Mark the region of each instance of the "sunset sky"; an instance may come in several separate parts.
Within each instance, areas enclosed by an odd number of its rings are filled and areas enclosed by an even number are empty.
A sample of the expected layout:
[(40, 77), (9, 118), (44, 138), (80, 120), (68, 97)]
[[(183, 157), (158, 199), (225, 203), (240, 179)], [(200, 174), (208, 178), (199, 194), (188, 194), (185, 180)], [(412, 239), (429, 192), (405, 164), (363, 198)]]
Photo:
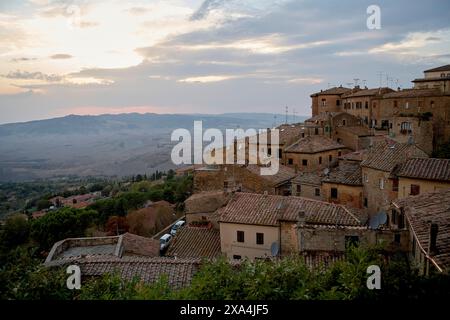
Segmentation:
[[(283, 113), (285, 105), (300, 115), (310, 115), (310, 93), (336, 85), (352, 86), (356, 77), (370, 87), (379, 86), (379, 72), (383, 72), (382, 85), (386, 85), (386, 72), (391, 79), (391, 86), (410, 87), (412, 79), (422, 76), (422, 70), (450, 63), (450, 2), (446, 0), (410, 1), (369, 1), (205, 0), (122, 1), (114, 0), (0, 0), (0, 124), (74, 114), (92, 114), (134, 112), (187, 113), (264, 112)], [(381, 30), (368, 30), (366, 9), (372, 3), (381, 7)]]

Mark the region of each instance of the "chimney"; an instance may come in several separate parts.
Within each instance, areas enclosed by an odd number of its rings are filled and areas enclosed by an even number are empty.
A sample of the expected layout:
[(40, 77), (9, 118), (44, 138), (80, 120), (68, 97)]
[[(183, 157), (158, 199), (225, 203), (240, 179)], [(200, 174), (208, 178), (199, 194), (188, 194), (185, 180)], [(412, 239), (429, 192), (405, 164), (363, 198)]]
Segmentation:
[(430, 228), (429, 251), (428, 249), (429, 254), (436, 254), (437, 252), (437, 242), (438, 228), (438, 224), (434, 223), (431, 223)]
[(297, 225), (300, 226), (305, 224), (305, 213), (304, 211), (300, 211), (299, 210), (298, 215)]

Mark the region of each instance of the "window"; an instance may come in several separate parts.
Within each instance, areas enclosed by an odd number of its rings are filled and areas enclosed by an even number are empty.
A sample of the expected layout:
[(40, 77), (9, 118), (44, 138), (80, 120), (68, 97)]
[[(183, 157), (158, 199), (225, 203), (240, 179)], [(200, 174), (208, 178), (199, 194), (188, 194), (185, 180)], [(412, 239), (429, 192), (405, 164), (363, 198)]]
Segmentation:
[(369, 104), (367, 100), (365, 103), (365, 109), (368, 109)]
[(379, 186), (380, 190), (383, 190), (384, 188), (384, 179), (382, 178), (380, 179), (379, 180)]
[(333, 161), (332, 160), (332, 155), (329, 155), (329, 162)]
[(363, 178), (365, 182), (369, 182), (368, 176), (365, 172), (363, 175)]
[(264, 243), (264, 234), (262, 233), (256, 233), (256, 244), (261, 245), (265, 244)]
[(359, 242), (359, 237), (357, 236), (345, 236), (345, 247), (347, 248), (351, 246), (358, 246)]
[(336, 100), (336, 106), (340, 106), (341, 102), (340, 100)]
[(445, 73), (441, 73), (441, 77), (444, 78), (445, 77)]
[(346, 126), (346, 121), (344, 118), (342, 121), (342, 125), (345, 126)]
[(315, 188), (315, 196), (320, 196), (321, 195), (320, 190), (319, 188)]
[(322, 164), (322, 159), (321, 155), (318, 159), (318, 163), (321, 164)]
[(434, 101), (431, 101), (430, 103), (430, 107), (433, 108), (434, 108)]
[(397, 108), (398, 107), (398, 103), (395, 99), (394, 101), (394, 108)]
[(303, 131), (301, 135), (302, 137), (303, 139), (305, 137), (305, 133)]
[(233, 255), (233, 259), (238, 260), (240, 260), (242, 258), (241, 255)]
[(394, 178), (396, 179), (393, 179), (392, 191), (398, 191), (399, 183), (399, 182), (398, 178)]
[(296, 188), (297, 193), (299, 193), (300, 195), (301, 191), (301, 185), (297, 185)]
[(401, 243), (401, 235), (400, 233), (396, 233), (394, 236), (394, 243), (399, 244)]
[(331, 188), (331, 198), (333, 199), (337, 199), (338, 195), (338, 191), (337, 188)]
[(410, 122), (402, 122), (401, 125), (401, 133), (404, 134), (410, 134), (412, 131), (412, 127)]
[(288, 164), (291, 165), (293, 164), (293, 159), (291, 158), (288, 159)]
[(279, 149), (278, 150), (279, 156), (278, 154), (280, 160), (282, 157), (282, 151), (283, 150)]
[(401, 212), (398, 216), (398, 227), (399, 229), (403, 229), (405, 226), (404, 214), (402, 213)]
[(308, 161), (305, 159), (302, 160), (302, 165), (305, 166), (309, 165), (308, 164)]
[(393, 225), (397, 224), (397, 214), (396, 210), (392, 210), (391, 213), (391, 220)]
[(228, 181), (224, 181), (224, 189), (226, 189), (230, 186), (229, 185)]
[(366, 198), (364, 198), (364, 207), (367, 208), (368, 206), (368, 199)]
[(338, 155), (339, 157), (343, 154), (342, 153), (341, 151), (338, 151)]
[(322, 99), (322, 106), (325, 107), (326, 105), (326, 99)]
[(243, 243), (244, 241), (244, 231), (237, 231), (237, 242), (239, 242)]
[(319, 129), (317, 128), (315, 128), (315, 135), (318, 135), (319, 133)]
[(271, 156), (272, 152), (271, 148), (268, 148), (268, 156)]
[(420, 193), (420, 186), (418, 185), (411, 184), (410, 189), (410, 195), (419, 195)]

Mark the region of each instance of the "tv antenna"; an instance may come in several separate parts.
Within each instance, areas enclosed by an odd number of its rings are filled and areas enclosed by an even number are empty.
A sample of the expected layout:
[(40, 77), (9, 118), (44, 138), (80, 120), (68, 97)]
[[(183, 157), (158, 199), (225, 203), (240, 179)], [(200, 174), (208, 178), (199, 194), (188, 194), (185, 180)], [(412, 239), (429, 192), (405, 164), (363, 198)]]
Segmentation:
[(382, 79), (383, 73), (382, 71), (378, 71), (377, 74), (377, 75), (379, 78), (379, 86), (381, 89), (382, 85)]
[(359, 80), (361, 79), (357, 78), (352, 79), (354, 80), (355, 86), (358, 86), (359, 84)]
[(288, 106), (286, 106), (285, 109), (285, 116), (286, 114), (285, 122), (287, 125), (288, 121)]

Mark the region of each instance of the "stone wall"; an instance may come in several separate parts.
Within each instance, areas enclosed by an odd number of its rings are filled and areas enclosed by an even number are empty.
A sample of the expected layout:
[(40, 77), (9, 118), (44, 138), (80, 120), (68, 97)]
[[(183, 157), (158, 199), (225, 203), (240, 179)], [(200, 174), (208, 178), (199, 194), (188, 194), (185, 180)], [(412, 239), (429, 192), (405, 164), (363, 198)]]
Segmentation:
[[(361, 209), (363, 205), (363, 186), (355, 186), (340, 184), (335, 183), (323, 182), (322, 187), (322, 193), (325, 201), (333, 203), (340, 204), (355, 208)], [(336, 188), (338, 197), (335, 199), (331, 198), (331, 188)]]

